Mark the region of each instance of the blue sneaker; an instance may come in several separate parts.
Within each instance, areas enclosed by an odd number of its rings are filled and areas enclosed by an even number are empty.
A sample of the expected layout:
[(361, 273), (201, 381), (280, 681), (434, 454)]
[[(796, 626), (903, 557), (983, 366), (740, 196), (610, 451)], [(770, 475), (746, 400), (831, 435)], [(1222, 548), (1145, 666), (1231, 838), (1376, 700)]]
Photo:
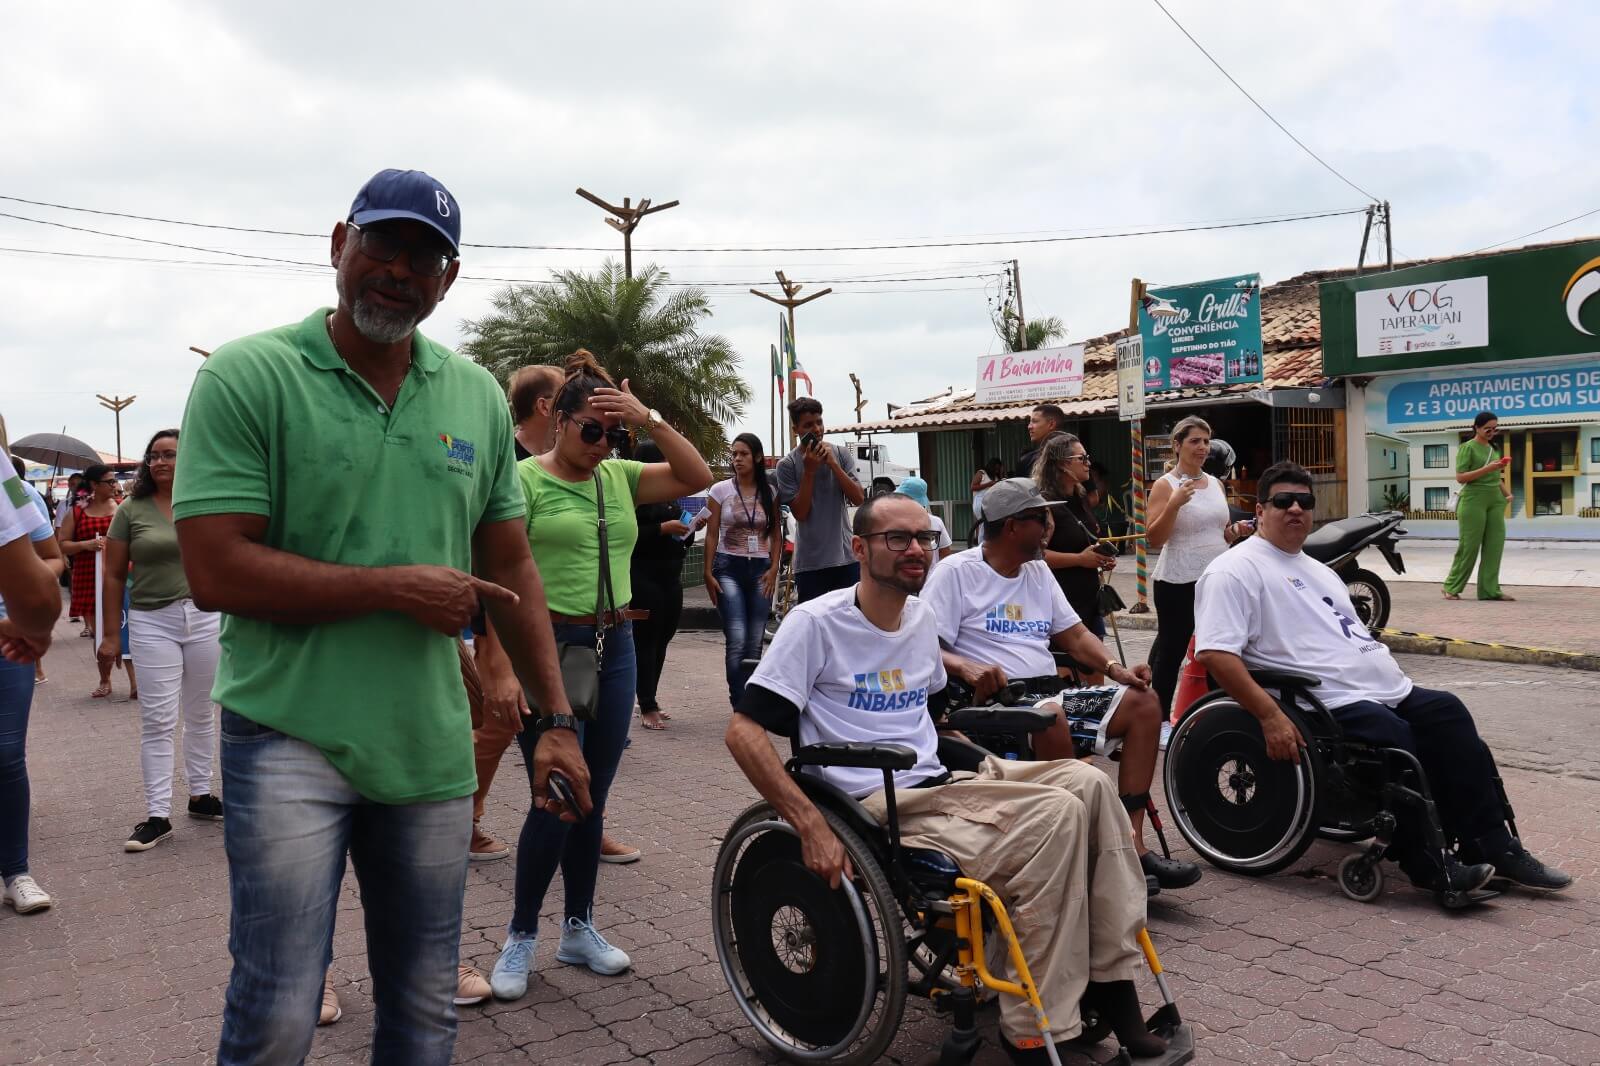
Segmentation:
[(506, 942), (495, 964), (490, 979), (491, 990), (494, 997), (501, 1000), (516, 1000), (526, 994), (530, 971), (533, 964), (537, 942), (536, 935), (522, 934), (509, 930)]
[(591, 923), (577, 918), (567, 918), (557, 955), (559, 962), (585, 965), (593, 972), (607, 976), (620, 974), (631, 968), (631, 960), (625, 952), (609, 944)]

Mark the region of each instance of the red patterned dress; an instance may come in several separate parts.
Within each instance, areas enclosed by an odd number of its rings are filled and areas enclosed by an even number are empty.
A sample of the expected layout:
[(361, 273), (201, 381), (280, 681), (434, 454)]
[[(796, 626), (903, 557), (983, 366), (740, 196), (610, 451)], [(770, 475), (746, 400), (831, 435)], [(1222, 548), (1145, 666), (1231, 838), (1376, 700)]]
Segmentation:
[[(72, 558), (72, 568), (70, 616), (83, 618), (87, 621), (94, 615), (97, 598), (95, 583), (96, 573), (95, 552), (86, 551), (75, 554)], [(90, 515), (83, 507), (74, 509), (74, 533), (71, 539), (81, 541), (91, 540), (108, 532), (114, 513), (101, 516)], [(99, 628), (97, 617), (92, 623), (97, 632)]]

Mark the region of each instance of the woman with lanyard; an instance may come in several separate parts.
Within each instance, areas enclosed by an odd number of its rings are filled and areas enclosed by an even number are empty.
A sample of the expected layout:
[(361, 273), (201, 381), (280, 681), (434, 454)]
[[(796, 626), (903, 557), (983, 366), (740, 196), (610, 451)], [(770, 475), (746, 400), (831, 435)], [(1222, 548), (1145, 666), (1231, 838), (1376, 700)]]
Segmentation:
[(220, 656), (220, 614), (198, 610), (191, 598), (180, 555), (172, 514), (172, 488), (180, 432), (171, 429), (158, 432), (150, 441), (135, 480), (131, 499), (117, 511), (107, 532), (101, 638), (97, 655), (104, 669), (120, 657), (120, 617), (125, 589), (129, 589), (129, 648), (134, 661), (144, 666), (146, 689), (140, 704), (142, 727), (140, 762), (145, 792), (147, 819), (138, 823), (123, 849), (132, 852), (148, 850), (170, 836), (176, 734), (181, 712), (188, 816), (199, 820), (222, 821), (223, 805), (211, 791), (218, 714), (210, 696)]
[(1054, 527), (1043, 554), (1069, 604), (1088, 629), (1103, 640), (1106, 626), (1100, 609), (1100, 574), (1115, 568), (1116, 556), (1099, 552), (1100, 527), (1088, 503), (1086, 488), (1091, 478), (1090, 458), (1079, 438), (1066, 432), (1052, 434), (1044, 443), (1035, 462), (1033, 478), (1047, 500), (1064, 500), (1066, 505), (1058, 509)]
[(1219, 480), (1204, 473), (1203, 465), (1209, 454), (1212, 432), (1207, 422), (1195, 415), (1179, 420), (1171, 434), (1174, 459), (1150, 493), (1146, 533), (1149, 546), (1161, 552), (1151, 573), (1158, 628), (1150, 655), (1154, 687), (1161, 701), (1163, 715), (1169, 715), (1178, 675), (1194, 632), (1195, 585), (1208, 564), (1250, 528), (1246, 525), (1231, 522), (1227, 496)]
[[(551, 450), (522, 462), (518, 469), (527, 502), (527, 523), (531, 549), (541, 574), (558, 645), (594, 646), (601, 656), (595, 715), (578, 729), (591, 776), (592, 816), (574, 826), (538, 808), (528, 813), (518, 846), (514, 913), (490, 983), (497, 999), (514, 999), (524, 995), (535, 952), (538, 921), (548, 887), (559, 865), (563, 875), (565, 912), (557, 960), (607, 975), (622, 973), (632, 964), (625, 952), (609, 944), (593, 925), (593, 906), (607, 798), (627, 738), (636, 692), (636, 661), (631, 625), (630, 559), (637, 536), (636, 507), (700, 493), (712, 482), (711, 471), (692, 445), (631, 393), (626, 379), (619, 390), (589, 352), (580, 350), (567, 361), (567, 379), (554, 400), (555, 434)], [(628, 427), (646, 429), (668, 461), (648, 464), (609, 457), (628, 441)], [(539, 727), (532, 726), (517, 735), (531, 776)], [(602, 552), (597, 522), (602, 494), (607, 538)], [(539, 724), (561, 727), (546, 717)]]
[[(60, 535), (62, 550), (72, 561), (72, 572), (70, 615), (83, 618), (84, 628), (80, 636), (94, 637), (97, 624), (97, 579), (96, 554), (104, 551), (107, 533), (117, 509), (115, 498), (117, 481), (109, 466), (95, 463), (83, 472), (83, 483), (88, 486), (91, 494), (85, 502), (71, 511), (61, 529)], [(112, 694), (111, 673), (114, 662), (98, 659), (99, 683), (90, 695), (94, 698), (108, 698)], [(138, 700), (136, 672), (131, 660), (120, 660), (127, 670), (129, 681), (129, 700)]]
[(1458, 448), (1455, 479), (1461, 486), (1456, 508), (1460, 540), (1442, 590), (1446, 600), (1459, 600), (1474, 567), (1478, 563), (1477, 596), (1479, 600), (1514, 600), (1499, 588), (1499, 572), (1506, 536), (1506, 508), (1512, 497), (1501, 476), (1511, 462), (1510, 455), (1497, 455), (1497, 417), (1492, 411), (1481, 411), (1473, 420), (1473, 436)]
[(730, 448), (733, 476), (713, 486), (709, 495), (704, 577), (706, 589), (722, 620), (725, 643), (725, 671), (731, 706), (737, 706), (748, 676), (744, 661), (758, 659), (782, 560), (782, 525), (765, 465), (764, 450), (758, 435), (743, 432), (735, 438)]

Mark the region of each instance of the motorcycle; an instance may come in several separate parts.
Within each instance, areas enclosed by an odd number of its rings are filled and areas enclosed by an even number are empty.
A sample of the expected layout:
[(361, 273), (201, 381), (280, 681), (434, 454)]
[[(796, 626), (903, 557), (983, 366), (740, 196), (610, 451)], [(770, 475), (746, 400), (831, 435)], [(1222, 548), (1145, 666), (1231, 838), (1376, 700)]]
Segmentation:
[(1376, 546), (1396, 574), (1405, 574), (1405, 565), (1397, 544), (1408, 532), (1400, 526), (1405, 516), (1397, 511), (1370, 513), (1325, 524), (1307, 537), (1302, 551), (1333, 569), (1345, 583), (1360, 622), (1372, 633), (1387, 626), (1393, 601), (1388, 587), (1379, 575), (1358, 565), (1358, 555), (1366, 548)]

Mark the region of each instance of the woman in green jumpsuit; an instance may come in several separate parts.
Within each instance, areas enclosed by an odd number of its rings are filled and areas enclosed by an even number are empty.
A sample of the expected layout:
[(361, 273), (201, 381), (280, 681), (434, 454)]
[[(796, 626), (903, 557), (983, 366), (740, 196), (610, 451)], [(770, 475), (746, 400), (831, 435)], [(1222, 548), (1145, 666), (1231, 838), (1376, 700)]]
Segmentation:
[(1497, 418), (1492, 412), (1482, 411), (1474, 419), (1474, 436), (1459, 447), (1456, 465), (1456, 479), (1462, 486), (1457, 503), (1459, 541), (1452, 565), (1443, 587), (1444, 598), (1458, 601), (1482, 550), (1481, 563), (1478, 568), (1477, 597), (1481, 600), (1513, 600), (1499, 588), (1499, 573), (1506, 533), (1505, 509), (1511, 495), (1503, 488), (1501, 474), (1511, 461), (1509, 456), (1499, 457), (1494, 442), (1497, 430)]

